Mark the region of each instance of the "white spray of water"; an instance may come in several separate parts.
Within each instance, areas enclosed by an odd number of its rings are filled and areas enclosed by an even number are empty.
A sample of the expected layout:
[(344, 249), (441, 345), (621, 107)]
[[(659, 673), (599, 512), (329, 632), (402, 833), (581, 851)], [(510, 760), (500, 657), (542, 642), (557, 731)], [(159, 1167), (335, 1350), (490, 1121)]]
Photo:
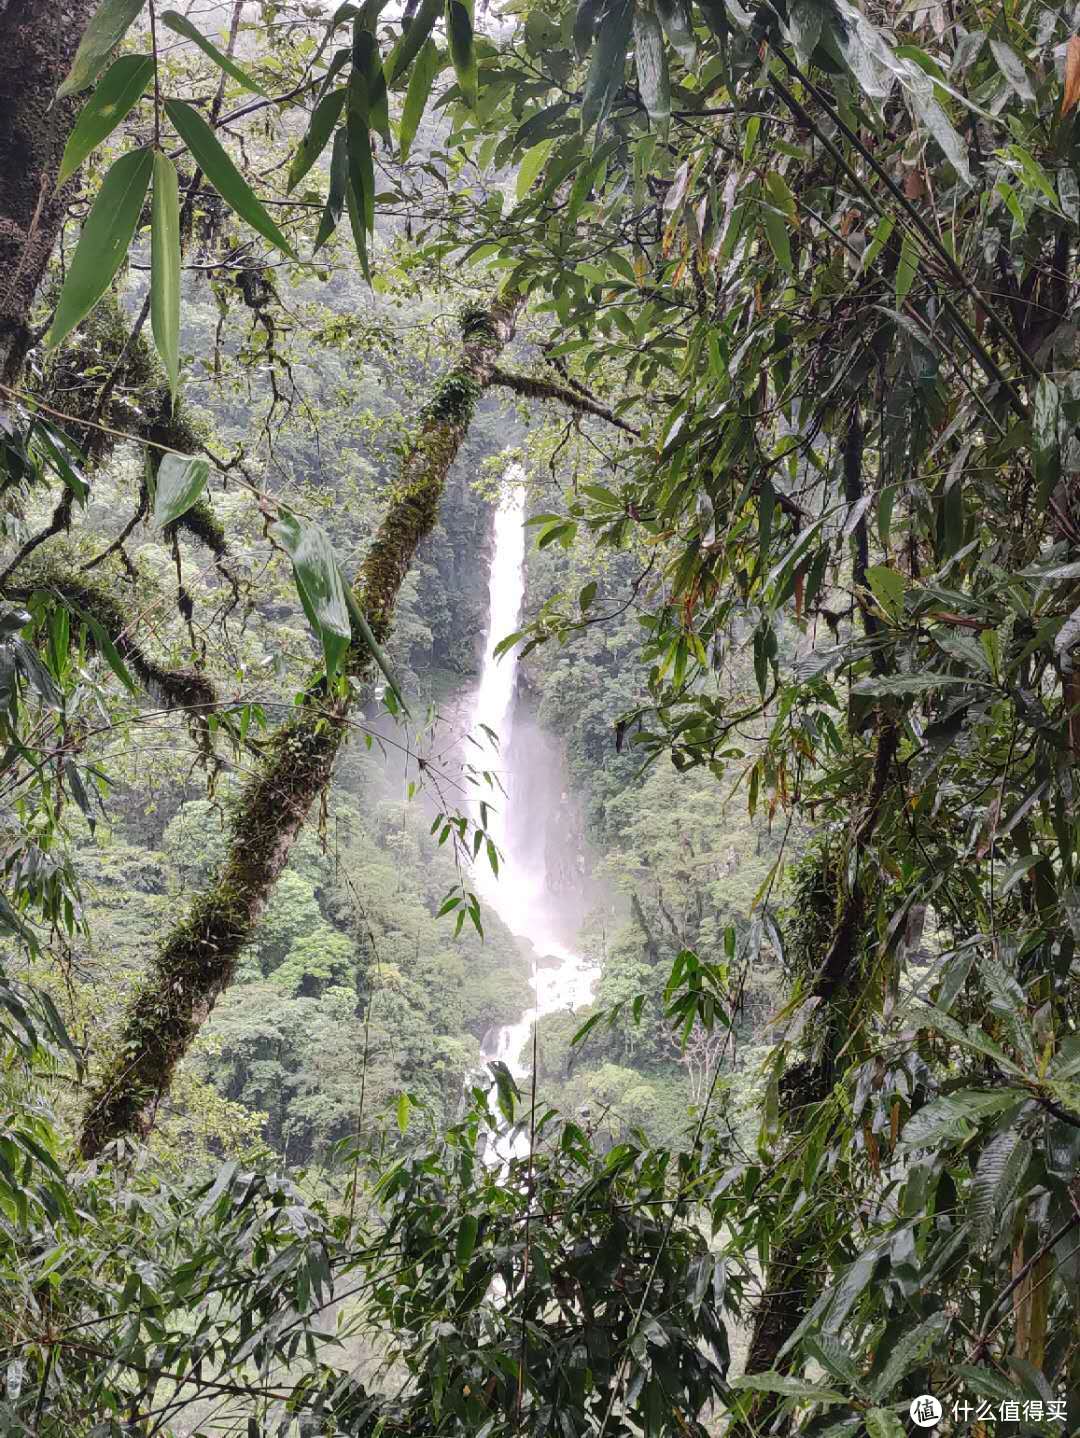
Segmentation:
[[(490, 620), (481, 679), (473, 715), (473, 732), (486, 749), (489, 742), (480, 726), (485, 725), (499, 736), (498, 756), (480, 761), (479, 767), (498, 773), (506, 794), (482, 788), (478, 793), (498, 811), (488, 813), (488, 831), (503, 855), (497, 879), (481, 854), (473, 873), (475, 886), (486, 905), (497, 913), (511, 931), (530, 942), (534, 951), (530, 981), (536, 994), (535, 1004), (516, 1023), (500, 1029), (483, 1054), (486, 1060), (501, 1059), (518, 1079), (532, 1067), (526, 1047), (537, 1018), (591, 1002), (597, 970), (558, 942), (557, 903), (549, 891), (543, 861), (531, 856), (545, 847), (531, 844), (529, 855), (516, 850), (512, 835), (523, 827), (517, 814), (513, 827), (506, 822), (515, 796), (514, 767), (528, 762), (528, 756), (511, 750), (518, 659), (512, 651), (496, 659), (494, 652), (499, 640), (519, 627), (525, 588), (525, 548), (523, 474), (517, 465), (506, 476), (512, 484), (495, 517), (493, 558), (490, 573)], [(479, 819), (479, 798), (474, 805), (474, 818)]]

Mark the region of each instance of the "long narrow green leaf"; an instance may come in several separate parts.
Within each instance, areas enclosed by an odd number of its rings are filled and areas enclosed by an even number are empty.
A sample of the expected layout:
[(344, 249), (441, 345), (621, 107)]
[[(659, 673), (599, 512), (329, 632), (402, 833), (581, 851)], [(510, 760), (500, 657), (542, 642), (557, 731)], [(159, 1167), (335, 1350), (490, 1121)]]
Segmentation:
[(374, 129), (390, 144), (390, 132), (387, 88), (378, 43), (375, 36), (358, 21), (354, 27), (353, 52), (353, 66), (349, 90), (349, 105), (363, 114), (369, 129)]
[(371, 284), (370, 265), (367, 244), (367, 235), (362, 212), (362, 202), (357, 199), (351, 176), (346, 192), (346, 201), (352, 234), (364, 277)]
[(153, 161), (153, 190), (151, 236), (151, 320), (155, 343), (168, 377), (171, 394), (175, 397), (179, 379), (179, 346), (181, 282), (180, 212), (178, 178), (174, 164), (164, 152), (155, 151)]
[(402, 34), (388, 56), (384, 67), (388, 86), (392, 86), (420, 53), (444, 7), (444, 0), (422, 0), (419, 10), (403, 30)]
[(465, 104), (470, 108), (475, 108), (478, 95), (478, 70), (474, 46), (474, 0), (446, 0), (446, 20), (450, 51), (460, 90)]
[(176, 33), (191, 41), (219, 67), (245, 89), (265, 98), (270, 98), (266, 90), (255, 81), (239, 66), (200, 33), (190, 20), (175, 11), (165, 11), (161, 17), (162, 23)]
[(581, 129), (584, 134), (603, 121), (623, 81), (626, 50), (631, 31), (634, 8), (633, 0), (613, 0), (613, 4), (603, 15), (585, 87), (581, 109)]
[(65, 147), (57, 180), (58, 189), (72, 176), (87, 157), (127, 116), (145, 92), (153, 73), (154, 66), (153, 57), (146, 55), (121, 56), (110, 68), (81, 112)]
[(147, 148), (123, 155), (110, 169), (83, 227), (46, 342), (48, 348), (55, 348), (91, 311), (107, 290), (126, 256), (139, 222), (152, 169), (152, 152)]
[(91, 85), (103, 68), (110, 54), (123, 38), (143, 7), (143, 0), (105, 0), (88, 25), (77, 50), (71, 70), (59, 89), (58, 97), (62, 98), (79, 92)]
[(435, 77), (441, 66), (439, 51), (431, 39), (425, 41), (418, 54), (411, 74), (399, 124), (399, 156), (402, 163), (406, 162), (429, 96)]
[(309, 127), (294, 156), (289, 170), (288, 187), (290, 191), (306, 176), (322, 153), (339, 118), (346, 99), (346, 89), (342, 87), (323, 96), (313, 111)]
[(365, 231), (372, 234), (374, 227), (374, 170), (367, 116), (363, 103), (363, 87), (355, 72), (350, 80), (347, 128), (350, 178), (352, 190), (358, 202)]
[(664, 41), (659, 21), (653, 12), (638, 8), (634, 11), (633, 26), (636, 68), (640, 93), (651, 123), (662, 140), (666, 139), (670, 123), (671, 106), (670, 97), (670, 83)]
[(241, 218), (289, 258), (296, 259), (296, 254), (282, 233), (266, 212), (206, 122), (191, 106), (182, 101), (171, 99), (164, 102), (168, 117), (205, 175), (235, 212)]
[(401, 709), (408, 716), (409, 710), (402, 694), (401, 689), (384, 652), (376, 639), (351, 587), (342, 576), (346, 602), (350, 617), (353, 623), (382, 673)]
[(330, 180), (327, 199), (314, 247), (315, 252), (322, 248), (337, 228), (344, 207), (348, 185), (348, 151), (346, 130), (342, 127), (335, 136), (330, 169)]

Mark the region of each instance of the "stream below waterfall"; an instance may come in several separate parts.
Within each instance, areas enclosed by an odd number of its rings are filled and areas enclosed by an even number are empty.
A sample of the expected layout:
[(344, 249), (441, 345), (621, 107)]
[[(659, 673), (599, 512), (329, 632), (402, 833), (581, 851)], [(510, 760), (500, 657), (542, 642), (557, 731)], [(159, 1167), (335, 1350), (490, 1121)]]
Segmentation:
[[(536, 766), (551, 765), (551, 752), (532, 752), (528, 742), (513, 742), (518, 663), (515, 652), (494, 656), (498, 641), (519, 627), (525, 591), (525, 497), (516, 474), (510, 472), (511, 488), (496, 512), (489, 584), (489, 622), (480, 683), (473, 708), (472, 725), (487, 753), (491, 752), (481, 724), (494, 731), (499, 740), (498, 753), (480, 764), (498, 775), (504, 792), (484, 790), (483, 797), (489, 802), (488, 831), (502, 855), (497, 878), (482, 857), (473, 868), (473, 879), (479, 895), (516, 937), (530, 945), (530, 979), (536, 1002), (517, 1021), (486, 1035), (482, 1053), (485, 1061), (502, 1060), (516, 1078), (523, 1078), (532, 1068), (527, 1049), (536, 1020), (557, 1011), (579, 1008), (591, 1002), (599, 970), (561, 942), (565, 921), (565, 906), (550, 884), (544, 842), (523, 842), (528, 825), (513, 806), (537, 777)], [(559, 775), (538, 775), (549, 784), (559, 784)], [(479, 797), (474, 804), (474, 818), (479, 819)]]

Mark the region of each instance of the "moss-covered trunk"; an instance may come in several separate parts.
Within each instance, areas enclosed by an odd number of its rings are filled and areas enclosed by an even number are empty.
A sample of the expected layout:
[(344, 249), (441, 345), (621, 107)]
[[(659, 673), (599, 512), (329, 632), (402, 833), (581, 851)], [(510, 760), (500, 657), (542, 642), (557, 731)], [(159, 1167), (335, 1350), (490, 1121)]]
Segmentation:
[[(97, 1157), (109, 1142), (126, 1135), (145, 1134), (180, 1062), (217, 1000), (232, 981), (240, 951), (249, 942), (312, 806), (328, 785), (338, 752), (348, 732), (349, 699), (330, 698), (318, 688), (274, 737), (262, 765), (241, 796), (232, 817), (230, 844), (216, 879), (164, 941), (155, 962), (132, 1003), (115, 1052), (87, 1108), (79, 1147), (85, 1158)], [(387, 638), (397, 596), (420, 542), (435, 524), (447, 474), (467, 432), (477, 399), (490, 383), (497, 358), (512, 335), (521, 299), (512, 296), (465, 317), (460, 354), (421, 419), (419, 434), (406, 456), (387, 511), (353, 586), (355, 595), (379, 643)], [(362, 676), (370, 666), (367, 654), (358, 647), (352, 655), (352, 673)]]
[(0, 383), (14, 384), (32, 340), (28, 322), (32, 303), (64, 221), (68, 194), (55, 188), (60, 162), (77, 104), (69, 100), (55, 101), (56, 91), (69, 70), (80, 39), (99, 0), (0, 0)]

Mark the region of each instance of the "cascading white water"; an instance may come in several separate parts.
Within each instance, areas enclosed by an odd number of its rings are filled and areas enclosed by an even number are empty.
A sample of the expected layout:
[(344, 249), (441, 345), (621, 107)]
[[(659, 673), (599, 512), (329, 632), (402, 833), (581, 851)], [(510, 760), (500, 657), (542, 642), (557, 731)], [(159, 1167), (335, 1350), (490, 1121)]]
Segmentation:
[(505, 793), (483, 787), (474, 803), (474, 819), (479, 819), (479, 797), (490, 802), (487, 830), (503, 854), (497, 879), (481, 854), (472, 876), (480, 896), (513, 933), (532, 944), (531, 982), (537, 1001), (516, 1023), (500, 1029), (483, 1054), (486, 1060), (501, 1059), (519, 1079), (532, 1067), (525, 1049), (537, 1018), (590, 1003), (597, 975), (594, 967), (558, 942), (558, 905), (549, 890), (543, 861), (534, 857), (544, 846), (530, 845), (530, 856), (512, 841), (515, 827), (506, 822), (515, 796), (514, 768), (528, 762), (528, 756), (511, 750), (517, 671), (516, 654), (508, 653), (497, 659), (493, 653), (500, 639), (519, 627), (525, 587), (525, 548), (523, 474), (517, 465), (506, 475), (511, 488), (495, 515), (494, 548), (489, 580), (490, 620), (482, 672), (473, 715), (473, 733), (490, 753), (481, 724), (499, 735), (499, 752), (477, 766), (498, 773)]

